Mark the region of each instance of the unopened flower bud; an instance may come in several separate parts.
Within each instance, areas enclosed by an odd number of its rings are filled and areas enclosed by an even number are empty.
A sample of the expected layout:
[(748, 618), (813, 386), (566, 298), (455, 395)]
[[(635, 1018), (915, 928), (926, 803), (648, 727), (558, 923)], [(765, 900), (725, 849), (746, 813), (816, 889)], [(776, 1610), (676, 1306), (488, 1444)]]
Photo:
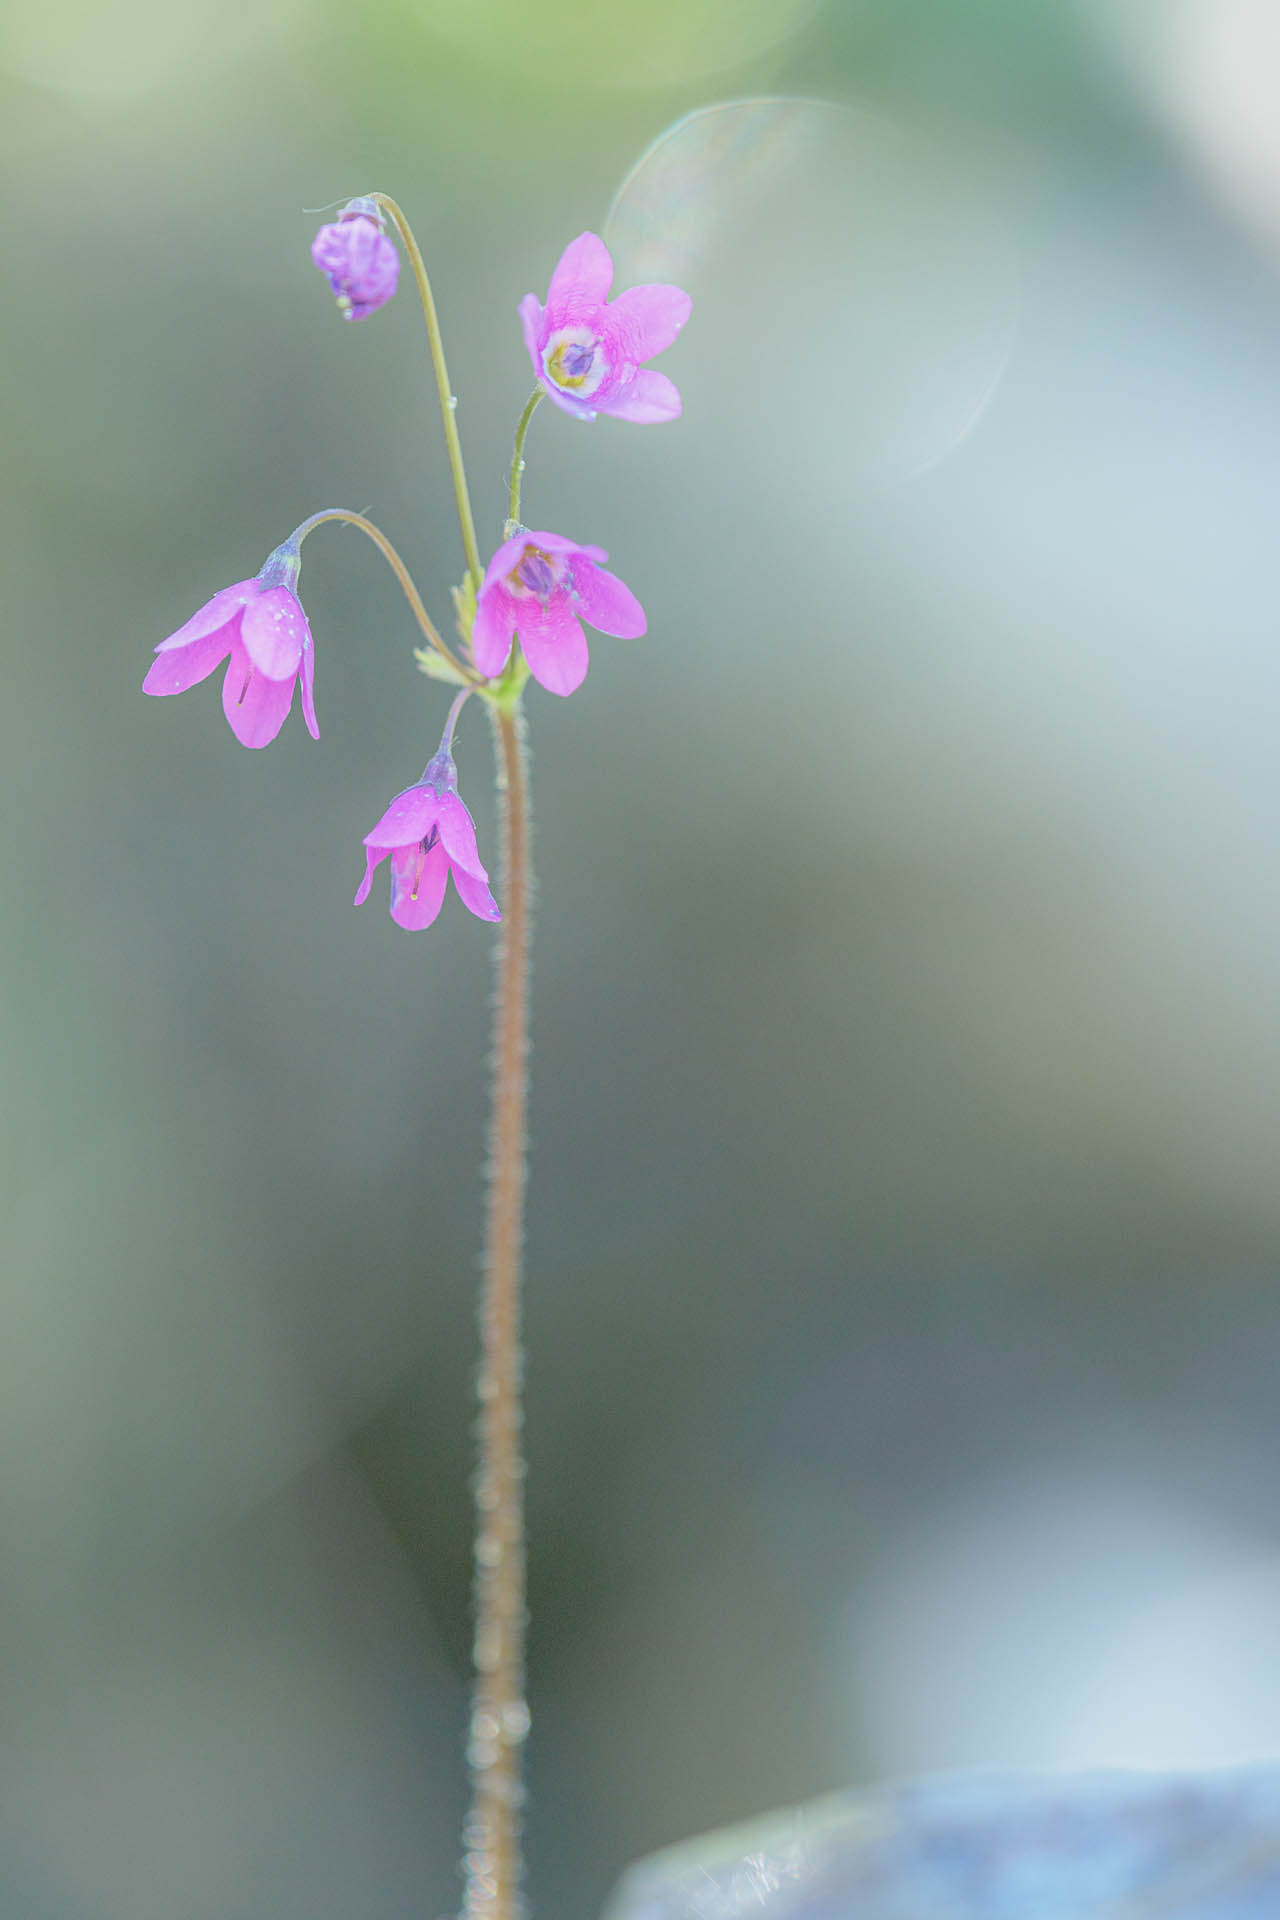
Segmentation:
[(399, 255), (383, 228), (382, 208), (366, 195), (351, 200), (341, 211), (336, 222), (321, 227), (310, 249), (313, 262), (326, 276), (345, 319), (350, 321), (364, 319), (390, 300), (396, 290), (400, 267)]

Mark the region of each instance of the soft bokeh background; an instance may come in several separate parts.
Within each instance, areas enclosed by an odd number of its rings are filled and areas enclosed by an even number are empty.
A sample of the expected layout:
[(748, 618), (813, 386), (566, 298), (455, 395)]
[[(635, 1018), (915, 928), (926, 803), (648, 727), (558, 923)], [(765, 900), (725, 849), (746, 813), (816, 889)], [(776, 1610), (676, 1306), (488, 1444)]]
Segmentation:
[[(0, 145), (7, 233), (3, 363), (5, 1129), (0, 1360), (0, 1910), (20, 1920), (401, 1920), (454, 1908), (468, 1645), (468, 1439), (490, 935), (454, 906), (430, 937), (400, 934), (377, 903), (352, 914), (362, 834), (431, 751), (444, 701), (411, 667), (412, 623), (372, 548), (335, 529), (309, 542), (302, 585), (317, 638), (320, 746), (293, 720), (267, 754), (237, 748), (210, 685), (169, 703), (138, 696), (151, 646), (322, 504), (368, 507), (402, 545), (442, 619), (460, 559), (413, 299), (348, 328), (307, 259), (314, 207), (379, 186), (408, 206), (434, 269), (483, 531), (496, 539), (510, 431), (529, 384), (513, 311), (662, 129), (694, 107), (758, 94), (855, 105), (837, 130), (783, 107), (683, 156), (662, 197), (622, 205), (619, 253), (681, 247), (696, 317), (665, 363), (687, 397), (677, 426), (583, 428), (545, 408), (531, 435), (528, 517), (606, 545), (651, 615), (644, 643), (599, 643), (581, 695), (533, 700), (540, 890), (529, 1292), (532, 1894), (544, 1915), (591, 1915), (629, 1857), (705, 1826), (837, 1786), (948, 1765), (1211, 1762), (1280, 1747), (1280, 857), (1275, 503), (1280, 471), (1280, 15), (1262, 0), (652, 0), (643, 8), (495, 0), (8, 2), (0, 18)], [(485, 727), (470, 715), (458, 741), (464, 786), (491, 846)]]

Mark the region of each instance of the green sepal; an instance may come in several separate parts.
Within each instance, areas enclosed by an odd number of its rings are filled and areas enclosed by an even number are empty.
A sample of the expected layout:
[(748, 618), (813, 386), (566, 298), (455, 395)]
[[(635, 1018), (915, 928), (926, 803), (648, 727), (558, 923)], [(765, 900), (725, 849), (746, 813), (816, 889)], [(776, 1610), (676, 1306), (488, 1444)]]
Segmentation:
[(478, 689), (495, 707), (508, 712), (515, 710), (530, 676), (530, 670), (521, 650), (516, 643), (507, 665), (499, 677)]

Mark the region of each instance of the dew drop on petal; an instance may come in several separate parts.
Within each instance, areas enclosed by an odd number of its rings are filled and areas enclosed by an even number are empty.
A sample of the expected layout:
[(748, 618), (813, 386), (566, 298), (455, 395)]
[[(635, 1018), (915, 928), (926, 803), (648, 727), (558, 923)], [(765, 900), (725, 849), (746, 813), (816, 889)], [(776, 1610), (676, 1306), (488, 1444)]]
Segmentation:
[(615, 195), (604, 232), (617, 266), (615, 286), (670, 280), (692, 293), (695, 313), (670, 360), (656, 363), (685, 391), (686, 412), (736, 419), (746, 445), (765, 446), (798, 488), (876, 490), (928, 470), (967, 436), (988, 404), (1011, 351), (1017, 303), (1016, 261), (997, 183), (930, 130), (835, 103), (772, 96), (699, 108), (671, 126), (642, 156)]

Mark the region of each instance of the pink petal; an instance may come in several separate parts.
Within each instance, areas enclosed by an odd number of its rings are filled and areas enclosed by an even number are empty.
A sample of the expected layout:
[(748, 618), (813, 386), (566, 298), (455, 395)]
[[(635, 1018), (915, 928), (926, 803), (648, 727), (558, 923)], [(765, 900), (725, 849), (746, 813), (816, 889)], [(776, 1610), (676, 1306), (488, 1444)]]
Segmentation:
[[(488, 679), (502, 672), (510, 653), (512, 637), (516, 624), (518, 607), (523, 605), (502, 584), (494, 583), (483, 588), (479, 597), (472, 632), (473, 654), (477, 670)], [(525, 544), (523, 539), (506, 545), (515, 547), (512, 563)]]
[(255, 668), (269, 679), (280, 681), (291, 679), (298, 671), (304, 650), (310, 644), (310, 633), (305, 614), (295, 595), (287, 587), (277, 586), (260, 593), (246, 605), (241, 625), (241, 640)]
[(643, 608), (629, 588), (614, 574), (582, 558), (572, 564), (574, 584), (578, 594), (578, 611), (588, 624), (606, 634), (616, 637), (638, 637), (647, 631), (647, 622)]
[(652, 283), (628, 288), (609, 304), (606, 315), (606, 339), (612, 343), (616, 338), (622, 350), (615, 357), (636, 362), (645, 361), (670, 346), (685, 324), (691, 311), (691, 297), (680, 288), (670, 284)]
[(301, 704), (305, 723), (312, 738), (318, 740), (319, 734), (314, 702), (314, 650), (309, 637), (303, 651), (300, 670)]
[(452, 869), (453, 882), (460, 898), (470, 912), (483, 920), (494, 922), (500, 921), (502, 915), (485, 881), (476, 878), (459, 867), (455, 865)]
[(364, 877), (358, 889), (353, 902), (354, 907), (361, 905), (368, 899), (372, 886), (373, 876), (377, 867), (389, 854), (390, 848), (383, 848), (379, 850), (366, 849), (366, 869)]
[(589, 652), (582, 626), (572, 610), (567, 594), (562, 591), (552, 596), (544, 610), (534, 601), (522, 610), (519, 639), (532, 674), (544, 688), (557, 695), (568, 696), (581, 685), (588, 670)]
[(601, 408), (615, 418), (642, 424), (661, 423), (678, 417), (683, 409), (679, 391), (667, 376), (656, 370), (641, 370), (618, 398)]
[(214, 671), (235, 645), (235, 617), (210, 633), (187, 642), (179, 649), (171, 651), (157, 650), (157, 656), (144, 678), (143, 691), (148, 694), (162, 696), (179, 693), (201, 681)]
[(543, 372), (540, 353), (544, 332), (544, 310), (536, 295), (530, 293), (521, 301), (518, 309), (526, 345), (536, 373), (541, 377)]
[(366, 847), (394, 849), (415, 845), (425, 837), (436, 822), (440, 802), (433, 788), (418, 784), (405, 790), (395, 798), (371, 832), (363, 837)]
[(594, 313), (605, 304), (613, 277), (613, 263), (607, 247), (597, 235), (588, 231), (577, 237), (564, 251), (552, 275), (545, 307), (553, 328)]
[(159, 653), (185, 646), (233, 622), (240, 608), (258, 591), (256, 579), (236, 583), (220, 591), (194, 614), (180, 629), (159, 644), (155, 651)]
[(437, 823), (441, 840), (452, 863), (481, 880), (488, 880), (487, 872), (479, 858), (474, 824), (468, 811), (456, 794), (445, 794), (440, 797)]
[(551, 553), (571, 554), (584, 554), (592, 560), (607, 561), (608, 553), (599, 547), (585, 546), (567, 537), (545, 530), (529, 530), (510, 544), (517, 548), (512, 564), (527, 543)]
[(294, 680), (272, 680), (255, 671), (243, 647), (238, 644), (233, 648), (223, 686), (223, 709), (236, 737), (248, 748), (264, 748), (275, 738), (288, 714), (293, 696)]
[(443, 846), (438, 842), (425, 853), (416, 845), (395, 850), (392, 855), (391, 916), (396, 923), (407, 930), (420, 930), (432, 924), (440, 912), (449, 873), (449, 862)]
[(552, 382), (544, 378), (539, 367), (538, 372), (543, 379), (544, 390), (548, 398), (563, 411), (580, 420), (593, 422), (597, 416), (596, 395), (592, 395), (590, 401), (582, 401), (562, 391)]
[(522, 531), (505, 540), (496, 551), (486, 568), (481, 587), (481, 594), (494, 583), (503, 579), (513, 568), (520, 556), (526, 543), (531, 539), (540, 540), (544, 537)]

